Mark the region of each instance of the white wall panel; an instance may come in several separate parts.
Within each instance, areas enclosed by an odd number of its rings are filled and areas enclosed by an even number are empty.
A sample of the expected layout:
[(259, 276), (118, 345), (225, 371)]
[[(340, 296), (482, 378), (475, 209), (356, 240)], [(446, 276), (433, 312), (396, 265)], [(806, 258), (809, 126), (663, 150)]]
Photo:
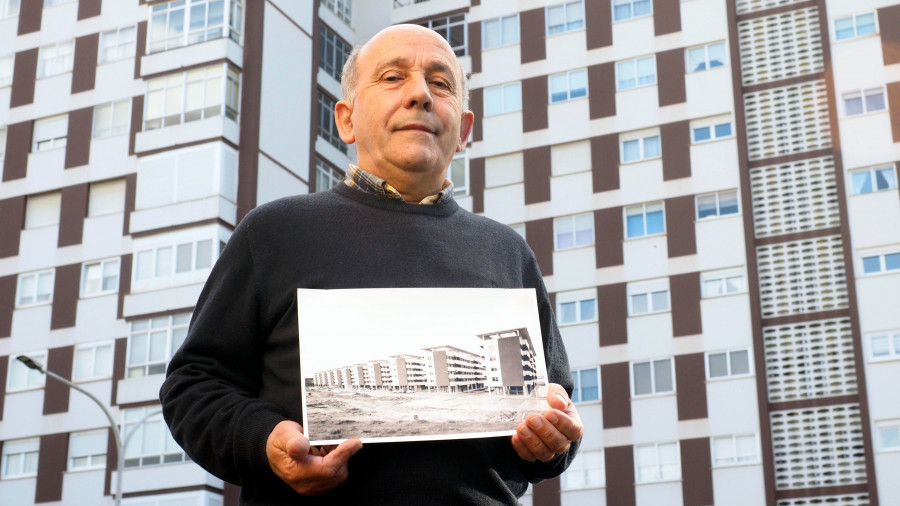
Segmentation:
[(762, 464), (756, 465), (716, 468), (712, 469), (713, 481), (713, 495), (715, 504), (734, 506), (756, 506), (766, 503), (765, 491)]
[(260, 154), (258, 164), (257, 199), (257, 206), (277, 199), (283, 197), (309, 193), (308, 184), (301, 180), (295, 175), (290, 173), (280, 166), (271, 161), (268, 157)]

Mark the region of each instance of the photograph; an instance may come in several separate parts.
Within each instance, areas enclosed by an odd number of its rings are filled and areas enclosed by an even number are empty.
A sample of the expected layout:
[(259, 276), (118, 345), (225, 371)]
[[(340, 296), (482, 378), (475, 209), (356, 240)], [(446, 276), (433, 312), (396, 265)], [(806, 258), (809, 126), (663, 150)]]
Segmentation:
[(532, 413), (542, 413), (550, 408), (546, 400), (548, 383), (534, 289), (456, 288), (388, 288), (384, 289), (298, 290), (298, 313), (303, 425), (312, 445), (335, 444), (354, 437), (366, 442), (387, 442), (467, 438), (512, 435), (517, 425)]

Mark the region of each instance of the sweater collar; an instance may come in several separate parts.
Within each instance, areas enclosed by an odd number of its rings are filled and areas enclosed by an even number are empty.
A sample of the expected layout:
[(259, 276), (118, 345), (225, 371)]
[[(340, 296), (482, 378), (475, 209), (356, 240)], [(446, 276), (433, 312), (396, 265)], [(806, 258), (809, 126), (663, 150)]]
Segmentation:
[[(349, 164), (348, 170), (343, 182), (347, 186), (356, 189), (365, 193), (380, 195), (386, 198), (393, 200), (405, 201), (399, 191), (383, 179), (368, 172), (354, 164)], [(454, 189), (452, 181), (448, 179), (444, 179), (441, 191), (433, 195), (427, 196), (417, 203), (420, 205), (431, 205), (436, 204), (444, 200), (453, 200), (453, 193)]]

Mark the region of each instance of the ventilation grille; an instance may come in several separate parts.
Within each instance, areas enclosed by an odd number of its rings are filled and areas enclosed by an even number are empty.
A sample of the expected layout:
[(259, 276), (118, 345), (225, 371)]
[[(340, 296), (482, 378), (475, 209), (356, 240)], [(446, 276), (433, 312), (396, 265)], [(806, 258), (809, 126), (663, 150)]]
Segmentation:
[(763, 328), (763, 335), (765, 350), (769, 402), (778, 402), (852, 394), (857, 393), (857, 387), (850, 319), (835, 319), (808, 323)]
[(830, 130), (826, 87), (824, 79), (805, 83), (751, 93), (744, 96), (749, 159), (754, 160), (831, 147)]
[(757, 247), (757, 256), (762, 314), (763, 318), (769, 318), (794, 314), (847, 308), (848, 302), (841, 237), (835, 235), (806, 240), (761, 246)]
[(825, 157), (777, 165), (751, 169), (750, 174), (755, 230), (756, 237), (764, 237), (839, 226), (840, 222), (833, 158)]
[(787, 489), (858, 484), (866, 482), (866, 474), (861, 420), (857, 403), (806, 409), (774, 412), (770, 413), (775, 469), (776, 489)]
[(805, 0), (736, 0), (736, 11), (738, 15), (776, 7), (800, 2)]
[(778, 500), (777, 506), (869, 506), (868, 494), (859, 494), (857, 495), (831, 496), (807, 498), (790, 499)]
[(818, 9), (814, 7), (771, 16), (752, 19), (738, 24), (742, 77), (743, 85), (748, 86), (822, 71), (824, 67), (818, 15)]

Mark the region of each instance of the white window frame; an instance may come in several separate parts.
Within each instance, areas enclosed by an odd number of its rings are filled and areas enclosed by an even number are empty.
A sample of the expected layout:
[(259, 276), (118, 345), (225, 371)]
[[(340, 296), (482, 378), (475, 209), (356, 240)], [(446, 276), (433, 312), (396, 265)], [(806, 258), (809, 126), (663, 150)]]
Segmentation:
[[(151, 280), (176, 280), (180, 277), (189, 276), (193, 273), (207, 271), (211, 269), (218, 257), (218, 253), (216, 249), (217, 241), (215, 237), (199, 236), (193, 240), (187, 239), (176, 240), (157, 245), (153, 247), (136, 249), (134, 256), (134, 267), (133, 282), (147, 282)], [(190, 268), (179, 270), (178, 265), (179, 250), (186, 247), (190, 244), (191, 252)], [(210, 242), (210, 258), (202, 258), (198, 244)], [(139, 262), (150, 261), (147, 267), (149, 275), (145, 276), (142, 272), (144, 266)]]
[[(120, 430), (124, 434), (135, 431), (125, 450), (125, 469), (130, 468), (180, 463), (190, 461), (185, 452), (177, 444), (172, 437), (168, 427), (164, 421), (161, 413), (150, 417), (140, 425), (135, 425), (145, 416), (154, 410), (158, 410), (160, 406), (147, 406), (122, 410)], [(153, 449), (156, 445), (159, 449)]]
[[(653, 15), (653, 2), (649, 0), (611, 0), (611, 7), (612, 9), (611, 14), (613, 23), (625, 21), (633, 19), (638, 19)], [(626, 17), (616, 18), (616, 5), (628, 5), (630, 14)], [(647, 3), (649, 6), (649, 12), (642, 13), (637, 15), (634, 14), (634, 3)]]
[[(26, 353), (17, 353), (10, 355), (8, 367), (6, 390), (8, 393), (19, 392), (44, 388), (46, 381), (46, 375), (38, 371), (31, 369), (16, 359), (20, 355), (24, 355), (32, 359), (33, 361), (42, 365), (47, 365), (48, 350), (40, 350)], [(17, 382), (13, 385), (14, 379), (23, 379), (23, 382)]]
[(347, 154), (348, 150), (347, 144), (343, 142), (340, 136), (335, 122), (334, 109), (337, 101), (327, 93), (320, 88), (317, 92), (317, 105), (318, 109), (317, 126), (317, 136), (337, 149), (343, 154)]
[[(107, 428), (73, 432), (69, 433), (69, 440), (67, 462), (67, 471), (74, 472), (102, 469), (106, 468), (108, 442), (109, 432)], [(102, 441), (102, 453), (97, 453), (97, 449), (82, 450), (78, 447), (85, 446), (90, 446), (97, 443), (95, 441)]]
[[(729, 139), (735, 137), (734, 128), (734, 124), (730, 116), (716, 116), (718, 117), (707, 118), (696, 120), (691, 122), (691, 144), (703, 144), (713, 142), (724, 139)], [(709, 129), (709, 138), (705, 139), (697, 139), (698, 130)], [(728, 125), (729, 133), (720, 135), (717, 128)]]
[[(593, 212), (559, 217), (555, 218), (553, 222), (554, 234), (554, 251), (562, 251), (589, 246), (595, 244), (595, 233)], [(560, 233), (559, 228), (565, 221), (571, 221), (571, 228), (573, 237), (571, 246), (564, 247), (560, 247), (559, 242), (559, 237)], [(579, 230), (576, 225), (580, 218), (589, 218), (590, 226), (590, 241), (585, 243), (579, 243), (577, 239)], [(584, 232), (586, 229), (579, 229)]]
[[(436, 32), (442, 36), (447, 42), (457, 57), (468, 56), (468, 14), (463, 13), (461, 14), (454, 14), (435, 17), (419, 23), (419, 24)], [(463, 41), (462, 45), (454, 46), (448, 37), (453, 27), (463, 27)], [(442, 25), (437, 23), (443, 21)]]
[[(126, 134), (130, 132), (131, 122), (131, 99), (127, 99), (119, 101), (96, 105), (93, 112), (92, 139), (111, 137)], [(105, 110), (108, 110), (108, 121), (100, 121)]]
[(320, 41), (319, 68), (337, 81), (340, 81), (344, 65), (349, 55), (352, 50), (352, 46), (348, 43), (326, 24), (320, 23)]
[[(680, 445), (678, 441), (672, 442), (661, 442), (637, 445), (634, 446), (634, 475), (636, 484), (647, 483), (655, 483), (681, 480), (681, 472)], [(674, 450), (675, 462), (662, 463), (661, 460), (660, 450), (663, 446), (667, 447), (674, 446)], [(640, 450), (646, 448), (652, 448), (655, 457), (653, 463), (642, 463), (640, 457)], [(643, 468), (655, 468), (655, 477), (644, 477), (640, 470)], [(664, 465), (669, 469), (675, 469), (674, 473), (666, 476)]]
[[(832, 23), (831, 23), (833, 39), (836, 42), (846, 41), (855, 39), (880, 33), (878, 21), (878, 17), (875, 11), (866, 12), (834, 19)], [(859, 26), (858, 18), (867, 15), (871, 15), (873, 18), (872, 26), (874, 27), (873, 31), (862, 34), (859, 33)], [(852, 23), (853, 34), (846, 37), (839, 37), (837, 23), (844, 20), (850, 20)]]
[[(871, 254), (860, 253), (860, 271), (863, 276), (871, 276), (894, 273), (900, 272), (900, 266), (889, 268), (888, 264), (889, 256), (892, 263), (895, 259), (900, 258), (900, 251), (895, 250), (883, 253)], [(867, 271), (866, 264), (873, 259), (878, 261), (878, 271)]]
[(70, 3), (76, 0), (44, 0), (43, 3), (43, 7), (50, 7), (67, 3)]
[[(519, 12), (515, 14), (487, 19), (482, 21), (482, 50), (487, 50), (520, 43), (520, 33)], [(488, 39), (487, 34), (488, 30), (493, 29), (489, 25), (495, 23), (499, 32), (498, 37), (499, 43), (494, 45), (488, 45)], [(510, 35), (513, 39), (505, 40), (508, 34), (504, 23), (511, 20), (515, 28), (514, 35)]]
[[(698, 221), (705, 221), (724, 217), (740, 215), (740, 200), (736, 189), (732, 190), (725, 190), (717, 192), (699, 195), (695, 196), (695, 216)], [(701, 211), (701, 200), (708, 200), (712, 197), (714, 201), (715, 210), (714, 214), (710, 214), (703, 216), (700, 215)], [(732, 212), (723, 212), (723, 198), (732, 196), (735, 204), (735, 210)]]
[[(470, 189), (469, 186), (469, 167), (468, 148), (460, 152), (455, 153), (447, 170), (446, 177), (454, 184), (454, 196), (463, 196), (468, 195)], [(462, 165), (462, 180), (458, 181), (453, 178), (453, 174), (454, 164), (457, 164), (457, 169), (461, 163)]]
[[(744, 272), (740, 269), (731, 269), (727, 270), (722, 270), (703, 272), (700, 279), (701, 287), (701, 297), (705, 299), (710, 298), (724, 297), (737, 294), (745, 293), (747, 289)], [(711, 289), (715, 285), (715, 290)]]
[(98, 46), (98, 64), (106, 63), (135, 57), (136, 52), (137, 30), (135, 25), (122, 27), (101, 33)]
[[(628, 317), (635, 317), (663, 313), (671, 311), (670, 289), (668, 284), (668, 280), (665, 281), (645, 282), (629, 284), (627, 288), (628, 300)], [(636, 312), (634, 305), (634, 298), (638, 296), (646, 296), (648, 310), (644, 312)], [(661, 294), (665, 294), (665, 302), (663, 307), (654, 307), (659, 303), (654, 303), (654, 298)]]
[(321, 0), (321, 5), (323, 5), (349, 26), (351, 22), (352, 14), (352, 0)]
[[(35, 437), (23, 439), (3, 441), (2, 446), (2, 455), (0, 455), (0, 460), (2, 464), (2, 470), (0, 470), (0, 479), (4, 480), (11, 479), (32, 477), (37, 476), (39, 463), (40, 443), (40, 438)], [(15, 466), (15, 470), (10, 468)]]
[(38, 62), (37, 79), (44, 78), (62, 74), (72, 71), (74, 63), (74, 40), (69, 40), (40, 47), (39, 51)]
[[(68, 113), (34, 120), (31, 151), (33, 153), (66, 147), (67, 143), (68, 123)], [(56, 134), (46, 137), (45, 134), (38, 135), (39, 131), (48, 129), (52, 131), (57, 130), (61, 130), (62, 135)]]
[[(656, 54), (633, 58), (616, 62), (616, 91), (624, 91), (656, 85), (658, 74), (656, 64)], [(641, 83), (642, 76), (639, 73), (639, 65), (645, 60), (652, 60), (653, 72), (652, 77), (652, 81)], [(633, 73), (627, 78), (630, 80), (623, 83), (624, 71), (621, 66), (629, 63), (633, 65)], [(629, 81), (633, 81), (633, 84), (629, 85)]]
[[(900, 452), (900, 419), (896, 419), (892, 420), (876, 421), (877, 447), (879, 452)], [(888, 447), (886, 443), (886, 433), (897, 433), (896, 436), (891, 434), (891, 439), (897, 443)]]
[[(760, 456), (759, 434), (733, 434), (734, 435), (711, 436), (710, 441), (711, 460), (713, 468), (730, 467), (734, 467), (757, 464), (761, 463)], [(739, 438), (745, 441), (751, 437), (753, 441), (752, 449), (754, 454), (741, 454), (739, 450), (738, 441)], [(719, 448), (718, 442), (728, 445), (730, 441), (731, 457), (721, 457), (717, 455)]]
[[(55, 269), (48, 269), (44, 270), (36, 271), (18, 274), (15, 308), (24, 308), (51, 304), (53, 300), (55, 277)], [(49, 279), (49, 291), (44, 292), (40, 291), (41, 281)], [(32, 289), (27, 289), (30, 293), (26, 294), (22, 292), (26, 289), (23, 285), (30, 281)], [(30, 300), (23, 302), (25, 295)]]
[(0, 0), (0, 19), (16, 16), (18, 15), (20, 10), (21, 0)]
[[(900, 360), (900, 329), (890, 330), (870, 333), (866, 335), (867, 346), (868, 350), (868, 355), (871, 362), (891, 361)], [(875, 347), (873, 343), (877, 339), (886, 339), (887, 355), (875, 355)]]
[[(720, 351), (711, 351), (705, 353), (705, 369), (707, 381), (716, 381), (737, 378), (752, 377), (754, 372), (753, 365), (753, 358), (750, 348), (740, 348)], [(719, 356), (720, 354), (725, 356), (727, 370), (725, 375), (712, 377), (710, 362), (712, 356)], [(747, 358), (747, 372), (743, 373), (737, 373), (733, 372), (733, 355), (738, 353), (745, 353)]]
[[(672, 395), (676, 393), (677, 389), (675, 381), (675, 374), (674, 361), (672, 357), (659, 358), (646, 360), (634, 361), (629, 364), (630, 384), (630, 391), (632, 399), (650, 398), (648, 397)], [(648, 393), (642, 393), (638, 394), (636, 391), (636, 381), (635, 366), (649, 363), (650, 369), (650, 375), (649, 382), (652, 391)], [(668, 360), (670, 371), (671, 390), (658, 390), (655, 366), (657, 362), (663, 362)]]
[[(571, 372), (573, 378), (574, 384), (572, 400), (574, 404), (587, 404), (598, 403), (602, 400), (601, 380), (599, 367), (595, 366), (596, 367), (591, 367), (573, 370)], [(594, 372), (596, 375), (596, 383), (597, 395), (596, 399), (584, 400), (582, 382), (582, 374), (587, 372)]]
[[(77, 383), (108, 379), (112, 377), (115, 346), (114, 341), (101, 341), (81, 344), (75, 347), (73, 357), (72, 381)], [(79, 372), (79, 356), (85, 356), (89, 357), (88, 371)]]
[[(344, 177), (338, 170), (332, 167), (325, 162), (317, 158), (316, 161), (316, 184), (315, 191), (318, 192), (329, 190), (341, 182)], [(328, 183), (326, 184), (319, 184), (321, 183)]]
[[(633, 132), (625, 134), (621, 134), (619, 140), (620, 162), (622, 165), (642, 162), (647, 160), (658, 159), (662, 157), (661, 137), (659, 131), (654, 129), (654, 130), (639, 132)], [(626, 160), (626, 143), (633, 143), (638, 142), (638, 157), (634, 159)], [(647, 146), (648, 141), (655, 139), (656, 145), (656, 153), (648, 152)]]
[[(129, 322), (129, 335), (128, 333), (125, 378), (133, 378), (149, 376), (159, 374), (165, 374), (167, 365), (175, 351), (180, 347), (186, 337), (192, 313), (178, 313), (178, 314), (149, 318), (136, 319)], [(163, 340), (162, 358), (153, 358), (154, 337)], [(145, 341), (138, 346), (139, 338)]]
[[(559, 326), (575, 325), (598, 321), (598, 315), (597, 293), (595, 289), (589, 289), (570, 292), (565, 292), (557, 293), (556, 300), (556, 309), (557, 322)], [(563, 317), (564, 313), (563, 306), (569, 304), (574, 304), (574, 320), (565, 321)], [(593, 302), (593, 315), (585, 318), (582, 312), (582, 303)]]
[[(545, 7), (545, 18), (546, 22), (545, 31), (546, 36), (551, 36), (585, 29), (585, 21), (584, 2), (581, 0), (577, 0)], [(551, 9), (562, 9), (564, 23), (560, 25), (550, 25)], [(552, 27), (562, 27), (557, 30), (551, 31)], [(570, 20), (570, 12), (574, 16)]]
[[(624, 236), (625, 240), (630, 240), (661, 236), (666, 234), (666, 214), (664, 202), (659, 201), (657, 202), (651, 202), (623, 207), (623, 218)], [(656, 207), (659, 207), (659, 211), (663, 214), (661, 215), (662, 223), (662, 230), (650, 233), (648, 230), (648, 221), (647, 223), (648, 208), (653, 208), (649, 211), (653, 213), (657, 212)], [(628, 227), (628, 217), (640, 215), (643, 217), (643, 233), (639, 235), (630, 235)], [(634, 211), (631, 215), (628, 213)]]
[[(861, 195), (896, 189), (898, 185), (896, 169), (896, 164), (889, 164), (881, 165), (859, 169), (850, 170), (850, 190), (852, 195)], [(855, 180), (858, 174), (867, 174), (871, 190), (863, 191), (863, 187), (858, 189)], [(877, 188), (878, 184), (878, 175), (886, 170), (890, 175), (887, 181), (887, 186), (883, 188)]]
[(605, 457), (602, 449), (598, 450), (588, 450), (580, 449), (566, 470), (561, 475), (560, 483), (562, 491), (601, 488), (606, 487), (605, 476)]
[[(82, 265), (82, 271), (80, 287), (80, 293), (81, 297), (88, 297), (104, 295), (118, 292), (119, 284), (120, 258), (115, 257), (96, 261), (86, 262)], [(99, 288), (95, 289), (91, 289), (88, 285), (91, 280), (88, 276), (90, 268), (98, 265), (100, 269)], [(108, 266), (115, 264), (115, 279), (113, 288), (103, 288), (106, 284), (106, 279), (110, 277), (105, 275)]]
[[(185, 0), (183, 5), (173, 7), (173, 1), (152, 5), (149, 10), (147, 17), (148, 21), (146, 47), (146, 55), (226, 37), (239, 44), (241, 43), (242, 20), (243, 14), (242, 0), (226, 0), (223, 5), (222, 22), (219, 34), (215, 34), (216, 26), (210, 27), (208, 14), (209, 10), (209, 3), (216, 0)], [(192, 24), (191, 16), (193, 12), (192, 6), (205, 5), (203, 29), (191, 32), (190, 28)], [(168, 28), (172, 13), (180, 10), (182, 17), (182, 32), (169, 35), (173, 31)], [(168, 35), (162, 38), (157, 38), (155, 25), (160, 22), (164, 23), (161, 33)], [(161, 16), (166, 20), (161, 22)]]
[[(888, 110), (887, 97), (884, 86), (877, 86), (875, 87), (849, 91), (842, 93), (841, 98), (844, 116), (848, 118), (855, 117), (884, 112)], [(867, 103), (867, 97), (879, 95), (884, 106), (882, 108), (869, 110)], [(848, 111), (848, 101), (858, 99), (861, 101), (861, 112), (856, 112), (852, 113)]]
[[(718, 42), (710, 43), (703, 45), (686, 48), (685, 53), (685, 70), (687, 74), (706, 71), (722, 67), (728, 66), (728, 57), (727, 48), (724, 41)], [(691, 69), (691, 60), (690, 56), (692, 52), (697, 52), (703, 49), (704, 56), (703, 68), (695, 69)], [(711, 59), (710, 54), (710, 50), (717, 46), (722, 46), (722, 52), (723, 58), (721, 62)], [(719, 63), (714, 65), (717, 61)]]
[[(11, 86), (12, 82), (14, 66), (14, 55), (8, 55), (8, 56), (0, 58), (0, 88), (3, 88)], [(0, 0), (1, 3), (4, 0)]]
[[(216, 117), (223, 116), (237, 122), (240, 104), (234, 100), (239, 100), (240, 72), (226, 63), (211, 65), (182, 72), (178, 72), (147, 80), (146, 84), (143, 127), (145, 131)], [(221, 99), (218, 103), (206, 104), (207, 99), (206, 94), (209, 88), (207, 83), (216, 79), (222, 80), (218, 87)], [(202, 104), (199, 108), (187, 110), (188, 88), (199, 86), (201, 92), (200, 100)], [(161, 115), (151, 115), (151, 107), (157, 99), (161, 105)], [(174, 106), (174, 110), (167, 111), (168, 106)], [(162, 97), (154, 100), (154, 96)]]
[[(560, 103), (582, 98), (588, 97), (588, 88), (589, 90), (588, 78), (586, 69), (577, 69), (548, 76), (548, 102), (551, 104)], [(564, 76), (566, 80), (566, 97), (558, 100), (554, 100), (553, 84), (554, 78), (559, 78)], [(572, 85), (573, 76), (583, 75), (584, 83), (583, 94), (575, 94), (572, 92), (578, 93), (582, 89), (578, 88), (573, 90)]]
[[(522, 99), (521, 82), (513, 82), (485, 88), (483, 93), (484, 109), (484, 116), (489, 117), (522, 110)], [(489, 104), (499, 103), (499, 111), (493, 111)], [(496, 100), (489, 96), (499, 92), (499, 100)], [(518, 90), (514, 92), (511, 90)]]

